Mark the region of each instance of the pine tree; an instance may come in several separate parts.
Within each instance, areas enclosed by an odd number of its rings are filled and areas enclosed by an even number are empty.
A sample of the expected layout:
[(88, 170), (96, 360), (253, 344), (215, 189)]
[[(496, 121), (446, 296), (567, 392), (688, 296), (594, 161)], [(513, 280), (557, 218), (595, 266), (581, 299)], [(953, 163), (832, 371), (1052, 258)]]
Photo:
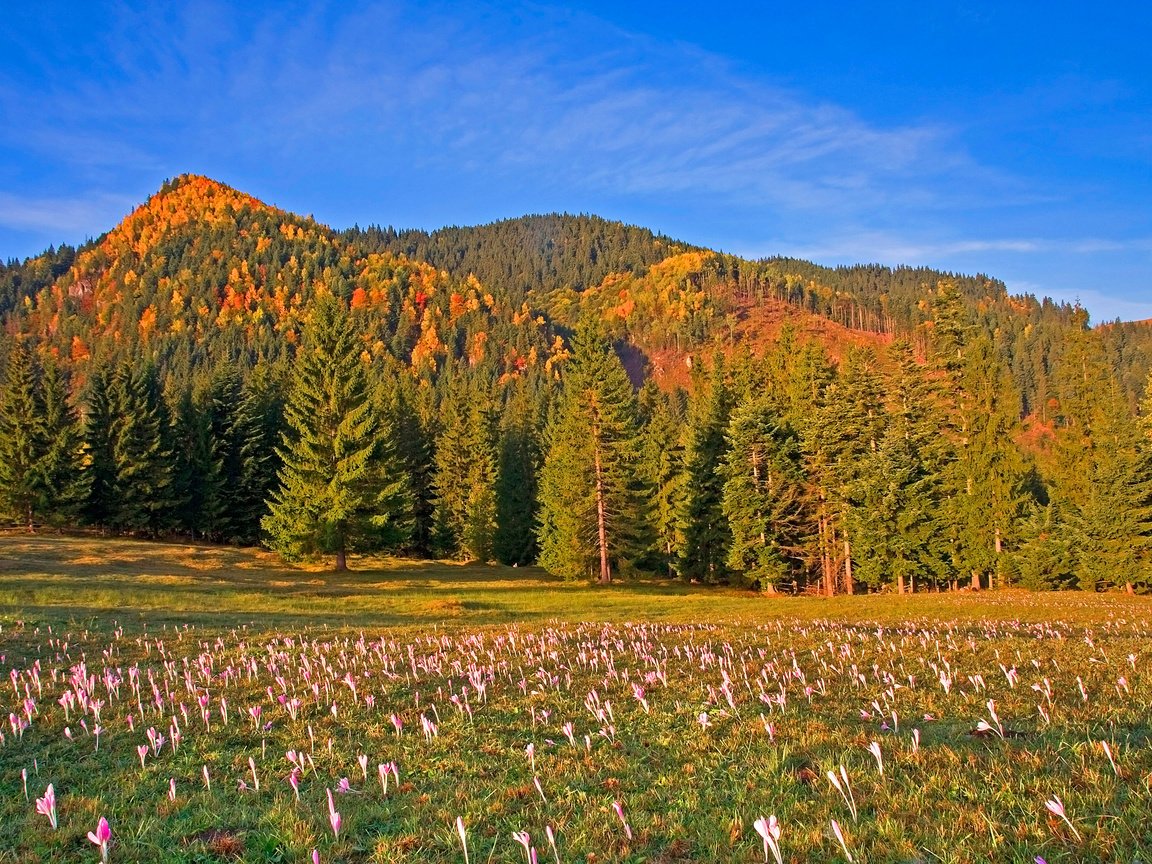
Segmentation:
[(224, 499), (225, 485), (219, 453), (221, 441), (213, 436), (209, 418), (189, 388), (184, 388), (173, 410), (174, 466), (172, 488), (176, 524), (179, 529), (188, 532), (193, 538), (209, 536), (214, 533), (225, 516), (227, 503)]
[(84, 474), (87, 493), (83, 510), (86, 521), (103, 529), (112, 527), (116, 503), (116, 471), (114, 449), (115, 408), (112, 401), (109, 370), (97, 368), (91, 376), (85, 401), (84, 442), (87, 458)]
[(394, 368), (390, 365), (379, 365), (373, 369), (378, 383), (375, 399), (389, 432), (387, 446), (392, 453), (397, 471), (402, 475), (408, 491), (406, 497), (408, 512), (403, 518), (410, 526), (408, 538), (401, 548), (407, 553), (422, 556), (434, 555), (436, 545), (435, 478), (435, 440), (438, 420), (434, 393), (425, 381), (418, 382), (407, 370)]
[(727, 579), (727, 563), (732, 534), (723, 511), (724, 482), (721, 468), (726, 457), (728, 444), (725, 436), (733, 404), (733, 394), (721, 359), (718, 354), (706, 381), (699, 375), (689, 409), (688, 427), (683, 459), (685, 478), (680, 516), (682, 545), (678, 568), (681, 575), (690, 579), (712, 583)]
[(512, 388), (500, 423), (498, 465), (496, 488), (496, 531), (494, 539), (494, 554), (501, 563), (508, 565), (522, 565), (534, 562), (539, 554), (536, 532), (539, 516), (538, 487), (543, 457), (540, 443), (541, 409), (529, 381), (518, 381)]
[(653, 547), (648, 564), (651, 569), (665, 572), (669, 576), (675, 576), (683, 545), (681, 518), (681, 504), (686, 477), (684, 471), (685, 395), (682, 390), (665, 396), (649, 381), (640, 392), (645, 420), (641, 435), (639, 471), (651, 502), (651, 520)]
[(402, 539), (411, 526), (405, 520), (408, 488), (383, 446), (390, 438), (370, 396), (366, 368), (361, 358), (362, 348), (343, 303), (327, 294), (315, 302), (294, 366), (285, 417), (288, 428), (278, 452), (284, 464), (279, 475), (280, 483), (262, 523), (270, 545), (287, 558), (296, 559), (317, 553), (334, 554), (336, 571), (346, 570), (349, 551), (368, 551)]
[(442, 409), (443, 427), (436, 446), (434, 487), (436, 491), (437, 519), (445, 551), (471, 561), (491, 560), (496, 526), (496, 457), (488, 395), (463, 382), (451, 389)]
[(171, 443), (168, 414), (155, 369), (150, 366), (136, 367), (124, 362), (116, 370), (110, 386), (111, 442), (113, 475), (110, 523), (116, 530), (155, 534), (173, 525), (175, 458)]
[(42, 366), (41, 386), (45, 428), (47, 432), (47, 445), (44, 452), (40, 472), (44, 501), (44, 516), (48, 523), (59, 526), (74, 525), (79, 521), (87, 495), (86, 474), (83, 469), (85, 460), (83, 433), (79, 418), (69, 399), (68, 383), (55, 362), (49, 361)]
[(45, 423), (44, 406), (32, 353), (22, 341), (17, 340), (9, 347), (0, 399), (0, 509), (26, 526), (29, 531), (33, 530), (44, 503), (43, 463), (48, 446), (48, 430)]
[(982, 335), (965, 348), (958, 381), (954, 387), (950, 427), (954, 457), (943, 477), (945, 502), (943, 511), (952, 541), (955, 566), (970, 575), (973, 588), (1005, 583), (1006, 546), (1013, 538), (1026, 498), (1023, 487), (1028, 471), (1013, 435), (1018, 425), (1019, 398), (1013, 382), (993, 341)]
[(601, 585), (612, 581), (613, 570), (636, 554), (641, 537), (644, 508), (634, 480), (635, 445), (637, 436), (635, 397), (628, 376), (614, 351), (592, 324), (582, 324), (573, 340), (573, 357), (566, 371), (560, 405), (547, 434), (548, 449), (541, 475), (540, 564), (552, 572), (573, 580), (595, 573)]
[(749, 399), (733, 412), (728, 433), (728, 448), (722, 470), (724, 481), (722, 507), (730, 527), (732, 538), (727, 564), (746, 586), (773, 593), (784, 583), (792, 580), (802, 568), (806, 536), (810, 531), (810, 516), (805, 487), (799, 443), (795, 434), (781, 423), (775, 405), (761, 397)]
[(1118, 382), (1113, 377), (1095, 401), (1089, 431), (1091, 439), (1086, 494), (1069, 504), (1068, 524), (1079, 587), (1084, 590), (1097, 591), (1124, 585), (1145, 584), (1148, 580), (1149, 561), (1152, 556), (1152, 463), (1137, 420), (1130, 415)]
[(882, 379), (879, 373), (875, 353), (869, 348), (852, 347), (848, 353), (838, 373), (823, 394), (823, 401), (808, 425), (806, 444), (810, 475), (817, 486), (817, 539), (825, 594), (835, 593), (837, 581), (848, 594), (854, 591), (853, 563), (855, 555), (866, 556), (867, 550), (854, 550), (854, 526), (867, 517), (866, 505), (862, 499), (870, 494), (864, 468), (879, 448), (885, 422)]

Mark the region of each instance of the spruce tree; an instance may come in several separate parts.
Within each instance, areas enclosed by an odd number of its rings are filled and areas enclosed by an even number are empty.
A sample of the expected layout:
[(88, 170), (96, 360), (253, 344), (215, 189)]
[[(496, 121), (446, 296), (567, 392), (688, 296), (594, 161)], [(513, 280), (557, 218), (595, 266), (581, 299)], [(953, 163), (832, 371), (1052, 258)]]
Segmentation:
[(185, 387), (173, 409), (172, 435), (175, 443), (172, 493), (177, 527), (194, 538), (211, 536), (215, 532), (226, 511), (227, 503), (224, 499), (225, 485), (218, 451), (221, 442), (213, 436), (208, 416), (189, 389)]
[(522, 565), (534, 562), (539, 554), (536, 532), (539, 515), (538, 486), (543, 457), (540, 438), (541, 406), (530, 381), (520, 380), (513, 384), (500, 422), (498, 464), (496, 487), (496, 531), (494, 539), (494, 554), (501, 563), (508, 565)]
[(441, 412), (443, 428), (436, 445), (434, 488), (436, 492), (437, 519), (444, 551), (467, 560), (484, 562), (491, 559), (496, 525), (496, 455), (488, 395), (475, 386), (461, 381), (450, 391)]
[(651, 569), (665, 572), (669, 576), (675, 576), (683, 545), (681, 506), (685, 481), (684, 464), (684, 450), (686, 399), (682, 390), (665, 396), (651, 382), (647, 382), (641, 392), (642, 401), (646, 403), (644, 428), (641, 433), (641, 455), (638, 468), (649, 496), (653, 547), (648, 562)]
[(745, 586), (772, 593), (802, 570), (806, 535), (810, 532), (810, 515), (806, 496), (799, 443), (795, 434), (781, 423), (775, 405), (762, 396), (749, 399), (734, 411), (728, 433), (728, 448), (722, 471), (724, 482), (722, 506), (732, 537), (727, 564)]
[(573, 356), (565, 373), (563, 392), (557, 413), (547, 432), (548, 449), (541, 475), (540, 564), (564, 578), (579, 579), (594, 573), (601, 585), (612, 581), (613, 571), (636, 555), (642, 539), (644, 508), (634, 477), (637, 433), (635, 397), (626, 371), (612, 348), (592, 323), (582, 323), (573, 340)]
[(49, 360), (42, 367), (41, 388), (47, 443), (41, 464), (40, 477), (43, 490), (45, 519), (51, 524), (59, 526), (73, 525), (80, 521), (87, 494), (83, 432), (79, 418), (70, 400), (68, 382), (54, 361)]
[(32, 531), (44, 503), (43, 464), (48, 445), (48, 430), (45, 423), (43, 402), (32, 352), (21, 340), (15, 340), (7, 352), (3, 385), (0, 391), (0, 509)]
[(111, 448), (113, 475), (110, 524), (118, 530), (154, 534), (173, 526), (175, 458), (172, 445), (167, 408), (161, 395), (159, 381), (154, 367), (147, 365), (138, 367), (124, 361), (116, 370), (110, 387), (111, 425)]
[(116, 419), (111, 390), (110, 372), (106, 369), (96, 369), (90, 377), (85, 402), (84, 444), (87, 455), (85, 470), (85, 485), (87, 491), (83, 511), (87, 521), (103, 530), (112, 527), (116, 503), (116, 471), (114, 451), (114, 439)]
[[(864, 473), (869, 458), (877, 452), (885, 423), (882, 379), (879, 373), (875, 353), (869, 348), (852, 347), (836, 376), (824, 392), (822, 403), (809, 423), (806, 443), (812, 480), (817, 486), (817, 539), (825, 594), (834, 594), (838, 582), (848, 594), (854, 592), (854, 524), (868, 516), (861, 496), (869, 490)], [(868, 555), (866, 550), (856, 550), (856, 554)]]
[(717, 354), (710, 376), (698, 375), (694, 387), (694, 396), (689, 408), (688, 426), (684, 452), (684, 485), (680, 517), (682, 545), (678, 568), (681, 575), (689, 579), (712, 583), (724, 581), (727, 577), (727, 563), (732, 534), (723, 511), (724, 480), (720, 469), (726, 457), (728, 444), (725, 436), (734, 402), (729, 380), (721, 358)]
[(335, 570), (347, 570), (347, 553), (370, 550), (401, 541), (411, 526), (405, 521), (407, 486), (384, 447), (390, 436), (370, 396), (366, 367), (361, 359), (362, 347), (342, 302), (327, 294), (314, 303), (293, 369), (285, 417), (288, 428), (278, 452), (283, 463), (279, 476), (280, 483), (262, 523), (270, 546), (291, 560), (319, 553), (335, 555)]

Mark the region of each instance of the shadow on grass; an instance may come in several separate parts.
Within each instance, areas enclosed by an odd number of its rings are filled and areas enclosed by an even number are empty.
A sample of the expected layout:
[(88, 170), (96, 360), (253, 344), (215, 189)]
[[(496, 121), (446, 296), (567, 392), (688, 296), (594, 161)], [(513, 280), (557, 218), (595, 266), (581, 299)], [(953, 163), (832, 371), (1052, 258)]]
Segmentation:
[(259, 627), (395, 627), (460, 623), (478, 625), (550, 620), (631, 619), (683, 617), (685, 598), (739, 602), (748, 596), (656, 580), (622, 583), (605, 588), (564, 581), (539, 568), (380, 558), (354, 558), (351, 571), (337, 573), (314, 567), (288, 567), (266, 551), (181, 543), (164, 543), (112, 538), (0, 535), (0, 610), (50, 619), (118, 616), (125, 625), (134, 617), (151, 627), (189, 623), (226, 627), (246, 622)]

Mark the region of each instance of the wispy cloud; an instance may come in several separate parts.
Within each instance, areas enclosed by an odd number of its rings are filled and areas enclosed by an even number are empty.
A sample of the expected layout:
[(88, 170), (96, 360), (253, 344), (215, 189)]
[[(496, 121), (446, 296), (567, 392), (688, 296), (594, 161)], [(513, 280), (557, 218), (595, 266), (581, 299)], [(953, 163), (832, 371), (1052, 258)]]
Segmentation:
[[(1110, 253), (1152, 252), (1152, 238), (1135, 238), (1127, 240), (1112, 240), (1100, 238), (977, 238), (943, 239), (893, 233), (863, 231), (830, 237), (817, 244), (798, 244), (780, 239), (770, 241), (765, 245), (776, 253), (819, 261), (867, 261), (947, 266), (942, 263), (965, 257), (991, 253), (1012, 253), (1020, 255), (1053, 255), (1094, 256)], [(769, 253), (755, 250), (741, 250), (746, 254), (760, 256)]]
[[(597, 19), (542, 7), (521, 7), (518, 12), (532, 20), (521, 30), (496, 40), (491, 18), (464, 20), (448, 12), (374, 6), (345, 12), (334, 7), (308, 13), (292, 6), (262, 22), (246, 22), (226, 6), (200, 5), (174, 23), (156, 11), (123, 11), (106, 36), (114, 74), (51, 86), (50, 110), (26, 142), (69, 161), (166, 166), (183, 153), (210, 156), (226, 149), (248, 161), (269, 153), (302, 165), (336, 154), (352, 154), (368, 181), (376, 170), (368, 159), (408, 161), (417, 170), (475, 174), (476, 180), (625, 196), (707, 195), (742, 206), (777, 207), (851, 215), (884, 207), (941, 205), (941, 178), (977, 178), (986, 186), (996, 178), (971, 160), (950, 130), (936, 123), (883, 126), (868, 122), (843, 106), (815, 102), (770, 81), (753, 79), (688, 46), (663, 43), (615, 30)], [(45, 94), (7, 92), (7, 101), (24, 114)], [(564, 38), (542, 36), (563, 23)], [(322, 170), (351, 170), (329, 160)], [(572, 45), (599, 46), (574, 55)]]
[(0, 226), (20, 231), (50, 232), (58, 238), (74, 240), (87, 234), (94, 235), (100, 232), (92, 226), (103, 226), (108, 229), (132, 210), (133, 202), (119, 196), (105, 195), (64, 198), (44, 198), (26, 197), (0, 192)]

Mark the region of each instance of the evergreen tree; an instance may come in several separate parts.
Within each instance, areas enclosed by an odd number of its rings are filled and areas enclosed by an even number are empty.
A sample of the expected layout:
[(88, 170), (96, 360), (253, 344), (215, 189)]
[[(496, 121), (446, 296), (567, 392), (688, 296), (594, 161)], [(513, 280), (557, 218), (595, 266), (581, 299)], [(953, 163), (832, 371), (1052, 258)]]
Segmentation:
[(646, 416), (641, 436), (639, 471), (651, 501), (651, 520), (653, 547), (648, 564), (651, 569), (663, 571), (670, 576), (675, 576), (683, 545), (681, 504), (686, 476), (684, 471), (685, 395), (681, 390), (665, 396), (649, 381), (641, 391), (642, 413)]
[(90, 377), (86, 400), (84, 435), (87, 462), (85, 468), (87, 494), (84, 506), (84, 515), (88, 522), (103, 529), (112, 527), (116, 504), (116, 470), (114, 450), (114, 428), (116, 424), (115, 408), (112, 399), (109, 370), (97, 368)]
[(539, 554), (536, 532), (539, 516), (538, 486), (542, 460), (540, 436), (541, 410), (529, 381), (518, 381), (512, 387), (500, 423), (498, 466), (496, 486), (497, 527), (494, 539), (494, 552), (497, 559), (507, 565), (522, 565), (534, 562)]
[(866, 466), (878, 450), (885, 422), (882, 379), (879, 373), (875, 353), (869, 348), (852, 347), (847, 354), (841, 368), (823, 395), (823, 401), (809, 425), (806, 447), (812, 479), (817, 486), (817, 539), (825, 594), (834, 594), (838, 582), (848, 594), (854, 591), (853, 557), (867, 557), (867, 550), (854, 550), (854, 527), (867, 517), (865, 499), (870, 494), (869, 482), (880, 478), (865, 476)]
[(434, 555), (436, 545), (435, 476), (436, 471), (434, 442), (439, 418), (432, 389), (425, 381), (418, 382), (406, 369), (397, 370), (390, 365), (376, 366), (378, 386), (375, 398), (382, 416), (390, 431), (388, 446), (408, 490), (406, 497), (408, 511), (403, 519), (411, 526), (402, 548), (407, 553), (422, 556)]
[(462, 381), (451, 390), (442, 409), (443, 428), (436, 445), (436, 472), (435, 479), (437, 518), (444, 550), (465, 560), (485, 562), (491, 559), (496, 525), (496, 456), (488, 395)]
[(209, 418), (190, 390), (185, 387), (173, 411), (174, 466), (172, 490), (177, 528), (189, 533), (193, 538), (209, 536), (214, 533), (225, 516), (227, 503), (224, 499), (225, 485), (219, 451), (221, 442), (213, 436)]
[(362, 348), (343, 303), (327, 294), (315, 303), (294, 366), (285, 416), (288, 427), (279, 454), (284, 464), (279, 475), (280, 483), (262, 523), (270, 545), (290, 560), (317, 553), (334, 554), (336, 571), (347, 570), (347, 552), (373, 550), (390, 542), (399, 542), (411, 527), (406, 520), (408, 486), (383, 446), (390, 438), (370, 397), (366, 368), (361, 358)]
[(960, 378), (953, 392), (950, 429), (954, 457), (944, 477), (945, 504), (943, 510), (953, 546), (955, 566), (970, 575), (972, 588), (1005, 584), (1005, 547), (1014, 537), (1017, 520), (1025, 505), (1024, 484), (1028, 471), (1013, 435), (1018, 427), (1019, 400), (1013, 382), (993, 341), (982, 335), (967, 346), (958, 374)]
[(1129, 413), (1119, 383), (1113, 379), (1096, 401), (1089, 430), (1091, 438), (1086, 494), (1070, 503), (1068, 522), (1078, 585), (1085, 590), (1096, 591), (1124, 585), (1146, 584), (1152, 548), (1152, 466), (1146, 440), (1142, 441), (1138, 423)]
[(613, 570), (636, 553), (642, 534), (643, 505), (633, 478), (637, 434), (635, 398), (630, 381), (617, 355), (593, 325), (585, 323), (578, 329), (573, 342), (573, 356), (566, 371), (560, 405), (547, 435), (548, 449), (541, 475), (540, 564), (552, 572), (574, 580), (594, 573), (601, 584), (611, 582)]
[(170, 436), (168, 412), (160, 391), (159, 381), (154, 366), (137, 367), (125, 362), (116, 369), (109, 392), (111, 423), (111, 450), (113, 475), (110, 523), (116, 530), (154, 534), (172, 526), (175, 462)]
[(744, 585), (774, 593), (780, 585), (793, 579), (803, 564), (805, 538), (810, 529), (810, 523), (799, 443), (795, 434), (781, 423), (774, 407), (762, 397), (748, 400), (733, 412), (728, 434), (728, 448), (722, 471), (724, 486), (722, 506), (730, 527), (732, 538), (727, 563)]
[(6, 360), (3, 386), (0, 390), (0, 509), (32, 531), (45, 502), (43, 464), (48, 446), (48, 430), (45, 423), (44, 406), (32, 353), (22, 340), (15, 340), (10, 346)]
[(690, 579), (714, 583), (726, 580), (728, 555), (732, 539), (731, 531), (723, 510), (724, 481), (721, 469), (727, 453), (728, 442), (725, 436), (733, 405), (733, 394), (721, 358), (717, 355), (710, 376), (698, 375), (689, 412), (687, 436), (684, 451), (684, 485), (680, 517), (682, 541), (679, 569), (681, 575)]
[(87, 494), (83, 432), (79, 418), (69, 399), (68, 383), (55, 362), (47, 361), (42, 368), (41, 386), (45, 428), (47, 432), (47, 443), (42, 460), (40, 474), (44, 500), (44, 517), (49, 523), (59, 526), (76, 524), (80, 519)]
[(879, 448), (868, 457), (854, 494), (860, 505), (852, 511), (857, 517), (852, 529), (857, 539), (859, 579), (874, 586), (895, 582), (897, 592), (914, 591), (917, 577), (937, 580), (946, 574), (946, 552), (939, 529), (939, 508), (941, 473), (945, 453), (939, 443), (940, 419), (935, 412), (927, 377), (913, 357), (910, 344), (897, 341), (889, 351), (890, 369), (885, 382), (890, 404)]

